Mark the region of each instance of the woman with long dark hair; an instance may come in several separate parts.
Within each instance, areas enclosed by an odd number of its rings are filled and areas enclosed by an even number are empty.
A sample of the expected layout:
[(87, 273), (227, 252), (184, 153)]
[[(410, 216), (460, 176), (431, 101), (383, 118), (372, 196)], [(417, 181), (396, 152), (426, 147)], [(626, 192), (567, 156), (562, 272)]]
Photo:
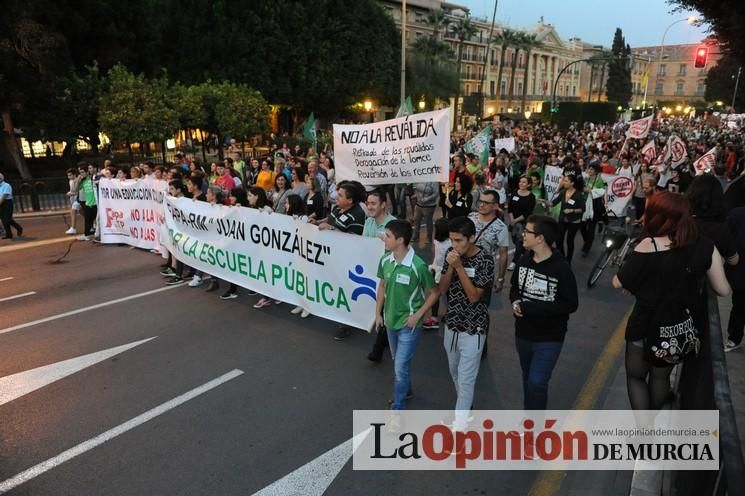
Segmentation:
[(578, 178), (575, 174), (562, 175), (560, 187), (553, 199), (549, 202), (544, 203), (550, 206), (560, 203), (561, 205), (559, 216), (559, 230), (557, 242), (557, 246), (559, 250), (570, 264), (573, 258), (575, 237), (581, 226), (581, 221), (584, 210), (584, 199), (582, 190), (577, 188)]
[[(730, 289), (724, 273), (721, 256), (710, 240), (700, 237), (696, 224), (690, 213), (690, 204), (684, 195), (668, 192), (657, 192), (648, 200), (643, 220), (644, 227), (641, 240), (613, 280), (613, 287), (626, 289), (635, 296), (636, 300), (626, 328), (626, 356), (625, 360), (628, 393), (632, 408), (636, 410), (656, 410), (662, 407), (668, 395), (670, 385), (669, 378), (673, 365), (658, 360), (657, 352), (652, 350), (650, 343), (658, 333), (659, 309), (680, 304), (689, 309), (696, 307), (696, 301), (702, 297), (699, 291), (699, 284), (705, 274), (714, 291), (721, 296), (729, 295)], [(676, 341), (676, 347), (685, 345)]]

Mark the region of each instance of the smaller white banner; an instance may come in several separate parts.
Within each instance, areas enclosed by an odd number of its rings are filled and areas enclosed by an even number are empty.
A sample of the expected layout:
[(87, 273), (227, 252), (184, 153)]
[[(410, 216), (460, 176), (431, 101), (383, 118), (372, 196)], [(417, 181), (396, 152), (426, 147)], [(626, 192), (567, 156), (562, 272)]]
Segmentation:
[(565, 410), (527, 411), (521, 410), (469, 411), (467, 427), (456, 430), (450, 428), (455, 412), (431, 410), (355, 410), (353, 417), (353, 435), (368, 433), (355, 439), (353, 470), (717, 470), (719, 466), (719, 412), (715, 410), (672, 410), (650, 411), (614, 410)]
[(450, 123), (449, 109), (420, 113), (384, 121), (361, 125), (333, 125), (335, 161), (337, 180), (355, 180), (367, 185), (430, 182), (448, 182), (449, 174)]
[(505, 149), (506, 151), (512, 153), (515, 149), (515, 137), (510, 137), (508, 138), (498, 138), (494, 140), (495, 149), (496, 153), (499, 153), (501, 149)]
[(606, 202), (606, 210), (616, 215), (617, 217), (621, 217), (625, 215), (626, 208), (633, 195), (634, 189), (634, 178), (622, 175), (602, 174), (601, 176), (607, 185)]
[(160, 227), (164, 221), (164, 213), (163, 200), (167, 193), (167, 182), (150, 178), (138, 180), (122, 180), (102, 178), (99, 183), (98, 198), (98, 205), (99, 229), (102, 243), (123, 243), (143, 249), (153, 249), (160, 246)]
[(634, 138), (638, 139), (645, 138), (648, 134), (652, 126), (653, 115), (651, 115), (646, 117), (629, 122), (629, 128), (626, 133), (626, 136), (630, 138)]
[(563, 169), (559, 167), (551, 166), (545, 166), (544, 183), (544, 187), (546, 192), (546, 196), (548, 200), (552, 200), (558, 191), (560, 182), (563, 174)]

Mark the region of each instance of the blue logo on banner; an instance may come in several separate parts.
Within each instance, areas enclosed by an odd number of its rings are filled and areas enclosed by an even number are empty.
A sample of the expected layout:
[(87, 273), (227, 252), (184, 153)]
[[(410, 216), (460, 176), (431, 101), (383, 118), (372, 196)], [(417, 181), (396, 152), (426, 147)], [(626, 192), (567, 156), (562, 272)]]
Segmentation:
[(356, 302), (361, 295), (369, 295), (374, 301), (376, 298), (376, 280), (362, 276), (364, 269), (361, 265), (355, 265), (355, 273), (348, 271), (348, 276), (350, 280), (360, 285), (352, 291), (351, 299)]

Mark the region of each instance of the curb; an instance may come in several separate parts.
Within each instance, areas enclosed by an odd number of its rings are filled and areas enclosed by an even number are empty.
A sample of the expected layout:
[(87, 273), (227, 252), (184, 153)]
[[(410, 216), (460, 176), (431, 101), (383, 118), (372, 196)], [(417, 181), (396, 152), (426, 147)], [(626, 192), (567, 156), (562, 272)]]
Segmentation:
[(60, 216), (69, 215), (69, 209), (65, 210), (55, 210), (32, 212), (14, 214), (13, 217), (16, 219), (27, 219), (40, 218)]

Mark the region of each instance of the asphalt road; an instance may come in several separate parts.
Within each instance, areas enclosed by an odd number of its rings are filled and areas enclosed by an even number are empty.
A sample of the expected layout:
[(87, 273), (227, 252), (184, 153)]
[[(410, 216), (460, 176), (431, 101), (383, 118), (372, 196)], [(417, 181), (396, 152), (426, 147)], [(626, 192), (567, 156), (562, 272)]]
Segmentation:
[[(392, 390), (392, 364), (388, 355), (380, 365), (365, 360), (375, 337), (359, 331), (342, 343), (332, 340), (337, 325), (319, 318), (299, 319), (286, 304), (256, 310), (251, 307), (257, 298), (242, 294), (237, 300), (221, 301), (216, 294), (184, 286), (138, 296), (164, 287), (157, 255), (126, 247), (67, 241), (38, 246), (38, 240), (62, 237), (66, 226), (62, 218), (23, 219), (27, 239), (0, 242), (0, 490), (11, 480), (10, 495), (246, 495), (259, 491), (315, 459), (315, 475), (300, 474), (301, 494), (313, 494), (325, 472), (330, 483), (325, 494), (527, 495), (542, 475), (535, 472), (355, 472), (347, 459), (317, 458), (351, 438), (353, 409), (385, 409)], [(583, 387), (632, 300), (610, 288), (608, 275), (590, 292), (584, 287), (593, 256), (574, 261), (580, 289), (580, 310), (570, 319), (570, 330), (550, 386), (549, 407), (567, 410), (578, 404), (600, 407), (606, 400), (607, 385), (591, 393)], [(475, 402), (477, 409), (519, 409), (522, 405), (521, 381), (507, 290), (494, 296), (488, 354), (479, 373)], [(414, 359), (412, 409), (451, 409), (456, 398), (439, 332), (426, 332)], [(17, 373), (148, 339), (153, 338), (9, 401), (3, 401), (3, 381)], [(620, 354), (605, 357), (612, 378), (620, 363)], [(287, 486), (275, 486), (275, 494), (288, 494)], [(567, 494), (566, 487), (555, 486), (553, 494)], [(148, 412), (154, 416), (144, 422), (142, 414)]]

